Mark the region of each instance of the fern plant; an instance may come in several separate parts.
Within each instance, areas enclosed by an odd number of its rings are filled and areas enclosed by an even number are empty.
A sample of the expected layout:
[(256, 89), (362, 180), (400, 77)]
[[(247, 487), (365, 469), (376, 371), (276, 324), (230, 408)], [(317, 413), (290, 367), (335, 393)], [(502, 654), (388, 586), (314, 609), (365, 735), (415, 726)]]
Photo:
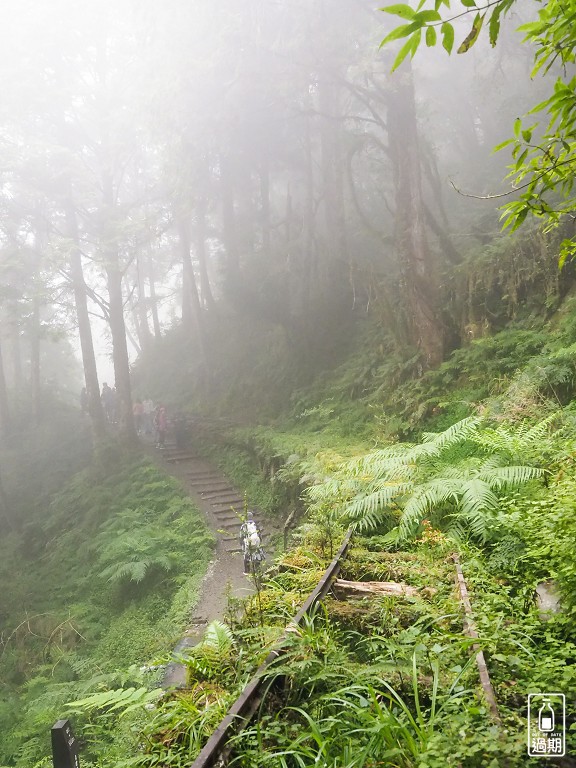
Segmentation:
[[(427, 433), (420, 444), (396, 444), (355, 459), (341, 462), (324, 481), (310, 488), (307, 493), (314, 510), (328, 503), (335, 505), (348, 523), (361, 531), (383, 526), (389, 528), (399, 524), (399, 538), (405, 540), (415, 535), (423, 519), (433, 518), (436, 524), (461, 537), (468, 535), (481, 541), (487, 538), (490, 523), (498, 509), (498, 492), (519, 485), (542, 475), (542, 469), (534, 466), (511, 464), (511, 456), (517, 456), (542, 439), (542, 434), (549, 430), (551, 420), (524, 431), (502, 426), (490, 430), (481, 417), (473, 416), (461, 420), (441, 433)], [(484, 454), (484, 459), (473, 454)]]
[(235, 660), (237, 653), (236, 643), (231, 630), (227, 625), (218, 620), (214, 620), (207, 626), (202, 641), (192, 648), (188, 656), (181, 659), (186, 664), (190, 681), (211, 680), (219, 676), (224, 676), (228, 673), (233, 673), (236, 667)]
[(404, 506), (400, 521), (400, 537), (406, 539), (415, 534), (421, 522), (428, 517), (434, 519), (435, 524), (447, 529), (459, 538), (464, 538), (468, 533), (474, 538), (483, 542), (487, 539), (489, 526), (498, 511), (498, 497), (495, 491), (516, 486), (541, 475), (543, 470), (526, 466), (501, 466), (499, 457), (492, 457), (476, 468), (467, 468), (460, 466), (450, 467), (429, 481), (415, 485), (409, 498)]
[(140, 519), (140, 512), (136, 510), (127, 510), (101, 527), (100, 533), (95, 537), (94, 546), (98, 554), (99, 576), (111, 582), (142, 582), (150, 571), (157, 569), (167, 572), (178, 566), (178, 558), (174, 551), (176, 547), (181, 548), (181, 544), (167, 531), (151, 523), (143, 525)]

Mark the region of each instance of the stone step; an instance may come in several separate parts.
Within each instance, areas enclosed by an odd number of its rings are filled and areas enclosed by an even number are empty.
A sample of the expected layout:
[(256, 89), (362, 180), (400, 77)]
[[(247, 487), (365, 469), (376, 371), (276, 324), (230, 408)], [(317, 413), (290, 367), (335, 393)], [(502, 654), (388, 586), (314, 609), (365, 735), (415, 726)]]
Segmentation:
[(206, 501), (210, 501), (211, 505), (216, 512), (216, 508), (220, 508), (224, 511), (229, 511), (231, 506), (235, 509), (242, 510), (244, 507), (244, 499), (237, 495), (233, 497), (221, 499), (216, 498), (210, 499), (205, 499)]
[(238, 503), (240, 504), (235, 505), (229, 504), (224, 507), (221, 507), (217, 509), (212, 509), (213, 515), (219, 515), (228, 512), (235, 515), (241, 515), (243, 510), (242, 504)]
[(230, 511), (221, 511), (213, 512), (218, 521), (236, 523), (240, 526), (241, 525), (241, 521), (239, 517), (236, 513), (231, 510)]
[(241, 510), (228, 507), (224, 509), (212, 510), (213, 514), (216, 518), (220, 520), (235, 521), (240, 525), (242, 521), (241, 516)]
[(217, 483), (215, 484), (225, 483), (229, 486), (230, 485), (228, 481), (222, 480), (219, 476), (212, 473), (199, 474), (195, 474), (187, 473), (186, 477), (189, 483), (195, 485), (203, 483)]
[(240, 526), (232, 523), (222, 523), (218, 522), (218, 531), (224, 531), (228, 534), (232, 534), (239, 535), (240, 530)]
[[(228, 531), (224, 534), (221, 534), (221, 540), (226, 543), (232, 542), (236, 542), (240, 546), (239, 536), (231, 536), (227, 535)], [(263, 544), (267, 542), (269, 538), (266, 534), (261, 534), (261, 540)]]
[(217, 483), (204, 480), (200, 480), (196, 481), (189, 481), (192, 486), (196, 486), (200, 489), (202, 494), (206, 494), (214, 492), (221, 492), (230, 488), (229, 484), (225, 482)]
[(211, 501), (214, 505), (230, 503), (238, 503), (243, 504), (243, 498), (232, 491), (226, 492), (204, 493), (200, 494), (203, 499), (207, 501)]
[(202, 492), (202, 495), (207, 498), (212, 498), (216, 499), (222, 497), (224, 501), (230, 497), (235, 499), (242, 498), (242, 495), (228, 483), (226, 485), (220, 488), (212, 490), (206, 489), (206, 491)]
[(222, 542), (224, 551), (228, 553), (235, 554), (241, 554), (242, 552), (241, 548), (238, 542), (234, 543), (230, 542)]
[(169, 462), (174, 462), (189, 461), (198, 459), (198, 456), (194, 454), (184, 453), (181, 454), (177, 453), (167, 453), (165, 456), (165, 460)]

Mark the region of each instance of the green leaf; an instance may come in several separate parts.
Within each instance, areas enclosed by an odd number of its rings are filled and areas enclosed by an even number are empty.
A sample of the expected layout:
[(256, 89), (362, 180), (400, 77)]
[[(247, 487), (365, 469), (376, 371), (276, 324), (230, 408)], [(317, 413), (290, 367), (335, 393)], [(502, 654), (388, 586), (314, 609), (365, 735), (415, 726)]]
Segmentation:
[(499, 34), (500, 28), (500, 16), (502, 8), (502, 5), (497, 5), (490, 18), (489, 27), (489, 39), (490, 43), (493, 47), (496, 45)]
[(380, 8), (379, 10), (390, 14), (395, 15), (407, 20), (413, 19), (415, 15), (415, 11), (409, 5), (403, 4), (397, 4)]
[(576, 245), (573, 240), (566, 239), (562, 241), (561, 246), (560, 255), (558, 263), (559, 271), (563, 268), (568, 258), (572, 259), (576, 252)]
[(509, 139), (495, 146), (492, 151), (495, 152), (499, 151), (515, 142), (515, 139)]
[(521, 120), (520, 118), (516, 118), (514, 122), (514, 134), (516, 139), (520, 139), (521, 125)]
[(470, 8), (475, 8), (476, 4), (475, 0), (461, 0), (461, 4), (465, 7)]
[(474, 19), (471, 30), (456, 52), (460, 54), (467, 52), (474, 44), (478, 38), (479, 34), (481, 30), (484, 18), (484, 15), (477, 14)]
[(426, 27), (426, 34), (425, 38), (427, 47), (432, 47), (436, 45), (437, 39), (436, 29), (432, 26)]
[(441, 33), (443, 37), (442, 45), (449, 55), (452, 50), (454, 42), (454, 28), (450, 23), (446, 22), (441, 25)]
[(515, 169), (517, 172), (523, 166), (524, 162), (526, 159), (528, 153), (528, 149), (525, 149), (517, 160), (516, 162)]
[(523, 139), (526, 143), (530, 143), (532, 135), (532, 129), (524, 129), (526, 130), (522, 130), (522, 135)]
[(519, 228), (526, 218), (528, 213), (528, 208), (524, 208), (514, 217), (514, 221), (512, 225), (511, 232), (513, 232)]
[(420, 43), (421, 35), (421, 30), (419, 30), (408, 39), (398, 54), (391, 70), (395, 71), (409, 54), (413, 57)]
[(420, 29), (422, 25), (420, 22), (412, 22), (414, 23), (399, 26), (387, 35), (381, 42), (379, 47), (381, 48), (390, 42), (407, 36)]
[(415, 19), (424, 23), (434, 22), (441, 21), (441, 17), (438, 11), (432, 10), (427, 10), (421, 12), (416, 15)]

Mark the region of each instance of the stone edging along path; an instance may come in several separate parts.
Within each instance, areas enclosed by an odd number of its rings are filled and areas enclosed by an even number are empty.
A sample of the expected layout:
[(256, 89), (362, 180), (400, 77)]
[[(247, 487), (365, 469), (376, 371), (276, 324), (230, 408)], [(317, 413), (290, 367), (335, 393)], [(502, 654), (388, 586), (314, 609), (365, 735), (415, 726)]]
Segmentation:
[[(155, 462), (169, 474), (177, 478), (204, 515), (208, 526), (216, 539), (214, 556), (202, 581), (198, 601), (182, 638), (173, 651), (177, 653), (198, 644), (206, 627), (212, 620), (224, 618), (228, 595), (238, 598), (246, 597), (254, 592), (252, 581), (243, 574), (243, 563), (239, 541), (240, 521), (237, 513), (243, 513), (244, 495), (236, 490), (217, 468), (200, 458), (192, 450), (178, 450), (175, 445), (166, 442), (166, 448), (155, 453)], [(162, 688), (184, 687), (186, 683), (186, 668), (174, 662), (168, 665), (161, 682)], [(258, 522), (261, 526), (261, 517), (255, 509)], [(263, 542), (266, 547), (267, 537), (264, 532)]]

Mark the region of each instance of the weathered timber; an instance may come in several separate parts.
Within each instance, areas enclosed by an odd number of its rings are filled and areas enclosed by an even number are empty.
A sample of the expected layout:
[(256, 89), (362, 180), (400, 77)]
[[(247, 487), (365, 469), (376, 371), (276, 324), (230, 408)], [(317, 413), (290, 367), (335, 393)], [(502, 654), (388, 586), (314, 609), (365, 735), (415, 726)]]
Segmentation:
[[(483, 689), (485, 699), (490, 713), (495, 723), (501, 726), (501, 721), (494, 691), (491, 681), (483, 652), (477, 644), (473, 644), (473, 649), (476, 653), (476, 661), (479, 672), (480, 681)], [(466, 634), (472, 638), (478, 638), (478, 636), (473, 618), (473, 614), (466, 583), (460, 564), (459, 556), (453, 553), (452, 558), (454, 561), (456, 569), (456, 582), (459, 589), (460, 598), (465, 610), (465, 619), (464, 626)]]
[(340, 593), (346, 596), (366, 597), (377, 596), (393, 596), (414, 597), (420, 595), (420, 590), (404, 583), (394, 582), (381, 582), (369, 581), (363, 582), (349, 581), (341, 579), (336, 579), (333, 586), (336, 596)]

